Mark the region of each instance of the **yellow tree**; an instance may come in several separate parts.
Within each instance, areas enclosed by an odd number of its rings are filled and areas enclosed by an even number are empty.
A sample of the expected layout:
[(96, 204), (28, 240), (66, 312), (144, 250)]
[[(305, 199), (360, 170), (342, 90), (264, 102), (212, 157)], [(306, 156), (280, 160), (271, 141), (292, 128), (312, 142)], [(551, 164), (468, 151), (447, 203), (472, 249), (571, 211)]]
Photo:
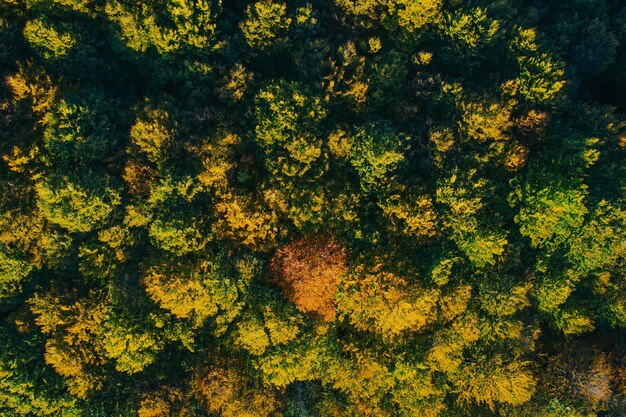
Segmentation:
[(261, 313), (251, 310), (247, 311), (243, 316), (239, 318), (234, 336), (234, 341), (236, 345), (246, 350), (253, 355), (261, 355), (271, 346), (285, 345), (294, 340), (300, 333), (299, 325), (301, 324), (301, 317), (298, 316), (297, 312), (286, 309), (275, 308), (275, 306), (266, 305)]
[(156, 390), (146, 393), (141, 398), (137, 412), (138, 417), (183, 417), (187, 415), (187, 411), (183, 404), (189, 402), (189, 396), (187, 396), (179, 389), (166, 386), (161, 386)]
[(46, 294), (41, 296), (37, 294), (29, 300), (30, 308), (35, 317), (35, 322), (44, 334), (48, 335), (45, 350), (45, 361), (54, 368), (57, 373), (65, 377), (70, 393), (78, 397), (83, 398), (102, 387), (102, 378), (98, 369), (106, 362), (105, 341), (102, 337), (102, 331), (108, 312), (108, 306), (103, 303), (99, 294), (93, 293), (72, 303), (50, 294)]
[(439, 294), (438, 290), (427, 290), (414, 286), (410, 286), (406, 280), (382, 269), (380, 265), (369, 271), (364, 267), (360, 267), (346, 276), (342, 283), (338, 299), (339, 309), (357, 329), (375, 332), (386, 338), (391, 339), (399, 337), (404, 333), (418, 331), (436, 319)]
[(72, 38), (71, 34), (61, 32), (44, 20), (38, 19), (27, 21), (24, 30), (24, 36), (28, 43), (46, 60), (53, 60), (60, 59), (69, 54), (76, 43), (76, 40)]
[[(50, 222), (58, 225), (71, 232), (88, 232), (96, 228), (103, 226), (116, 207), (121, 204), (121, 197), (117, 191), (106, 184), (106, 179), (99, 182), (90, 176), (94, 173), (88, 172), (76, 180), (63, 176), (51, 176), (39, 182), (36, 186), (38, 201), (38, 206), (41, 212)], [(95, 173), (103, 176), (105, 173)]]
[(215, 227), (218, 236), (223, 239), (236, 242), (254, 249), (266, 249), (273, 245), (278, 230), (276, 214), (269, 210), (265, 210), (252, 196), (235, 194), (228, 192), (220, 195), (215, 205), (218, 216)]
[(291, 23), (292, 19), (286, 16), (287, 7), (285, 3), (273, 2), (270, 0), (262, 0), (248, 6), (246, 10), (247, 19), (240, 23), (240, 28), (248, 45), (256, 50), (262, 50), (274, 46), (278, 46), (285, 43), (287, 39), (286, 33)]
[(178, 263), (160, 264), (149, 267), (144, 274), (143, 279), (147, 294), (161, 307), (179, 318), (190, 320), (195, 327), (203, 324), (207, 318), (215, 316), (220, 312), (233, 310), (238, 297), (237, 287), (233, 281), (219, 275), (218, 264), (206, 259), (190, 264), (179, 261)]
[(110, 20), (118, 24), (122, 41), (130, 48), (143, 53), (152, 45), (162, 56), (168, 59), (182, 51), (189, 52), (208, 52), (220, 48), (223, 44), (216, 39), (216, 21), (221, 9), (221, 2), (209, 0), (168, 0), (155, 6), (137, 3), (129, 6), (117, 1), (106, 2), (105, 11)]
[(192, 388), (195, 395), (210, 413), (219, 415), (223, 417), (266, 417), (273, 416), (281, 406), (273, 391), (265, 389), (235, 369), (224, 367), (215, 367), (199, 371), (192, 380)]
[(471, 360), (465, 361), (458, 371), (451, 376), (458, 393), (458, 399), (463, 402), (473, 401), (479, 404), (487, 404), (492, 410), (497, 403), (517, 405), (527, 402), (531, 399), (536, 390), (537, 381), (527, 362), (521, 360), (507, 358), (501, 355), (482, 355)]

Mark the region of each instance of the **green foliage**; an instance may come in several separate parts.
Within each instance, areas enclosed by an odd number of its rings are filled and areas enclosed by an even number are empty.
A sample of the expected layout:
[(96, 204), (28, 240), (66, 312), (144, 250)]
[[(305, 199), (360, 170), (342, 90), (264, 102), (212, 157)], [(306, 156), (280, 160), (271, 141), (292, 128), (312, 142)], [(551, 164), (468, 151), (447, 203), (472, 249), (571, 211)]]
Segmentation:
[(58, 225), (71, 232), (87, 232), (104, 225), (116, 206), (121, 203), (119, 193), (114, 189), (102, 184), (92, 184), (92, 178), (80, 179), (80, 182), (74, 182), (67, 177), (53, 176), (46, 181), (39, 182), (36, 187), (38, 206), (45, 218), (52, 223)]
[(537, 57), (519, 57), (519, 63), (521, 71), (519, 79), (519, 92), (528, 102), (541, 104), (554, 102), (558, 94), (565, 85), (565, 81), (563, 81), (564, 71), (555, 64), (548, 55), (543, 54)]
[(188, 253), (200, 251), (205, 246), (206, 242), (198, 230), (193, 227), (188, 227), (181, 221), (170, 221), (166, 223), (157, 220), (150, 224), (149, 234), (156, 246), (174, 254), (180, 256)]
[(567, 240), (574, 230), (582, 225), (588, 211), (583, 202), (586, 195), (586, 186), (576, 187), (569, 184), (558, 183), (551, 183), (544, 187), (531, 189), (528, 185), (523, 192), (524, 194), (522, 205), (514, 220), (520, 225), (520, 233), (530, 238), (532, 245), (536, 247), (557, 245)]
[(519, 285), (513, 287), (508, 291), (498, 288), (494, 290), (487, 290), (482, 293), (480, 297), (481, 307), (483, 309), (489, 314), (502, 317), (512, 315), (525, 308), (530, 306), (530, 302), (527, 296), (530, 289), (531, 289), (530, 285)]
[(8, 415), (18, 415), (42, 417), (51, 415), (63, 417), (79, 417), (80, 409), (77, 405), (77, 401), (66, 394), (60, 386), (58, 377), (48, 371), (37, 366), (39, 361), (37, 348), (33, 351), (34, 339), (27, 337), (20, 337), (12, 330), (2, 327), (0, 332), (2, 343), (0, 359), (0, 413)]
[(389, 126), (380, 124), (373, 124), (358, 129), (354, 136), (349, 157), (350, 162), (356, 170), (361, 181), (361, 186), (366, 190), (383, 188), (393, 181), (395, 171), (404, 159), (404, 151), (407, 138)]
[(12, 257), (4, 251), (0, 251), (0, 299), (20, 292), (22, 282), (29, 274), (33, 268), (33, 266), (27, 262)]
[(156, 354), (160, 349), (158, 341), (154, 340), (149, 334), (142, 332), (133, 332), (127, 329), (114, 328), (106, 333), (107, 340), (106, 353), (109, 357), (115, 360), (115, 367), (118, 371), (133, 374), (141, 371), (148, 365), (154, 362), (156, 358)]
[(276, 176), (297, 177), (305, 175), (320, 175), (311, 168), (318, 166), (317, 170), (321, 169), (322, 155), (322, 139), (319, 134), (319, 124), (324, 117), (326, 112), (322, 106), (320, 98), (312, 96), (312, 92), (299, 84), (282, 82), (269, 86), (258, 93), (255, 99), (255, 112), (257, 120), (255, 139), (265, 152), (266, 156), (265, 162), (269, 171)]
[(71, 163), (75, 161), (84, 164), (88, 164), (101, 159), (115, 149), (119, 134), (116, 130), (115, 116), (110, 113), (111, 102), (94, 94), (86, 99), (79, 97), (68, 97), (56, 103), (44, 117), (43, 122), (45, 127), (44, 136), (44, 143), (47, 151), (51, 158), (57, 159)]
[(269, 353), (259, 358), (254, 364), (255, 366), (262, 374), (263, 379), (266, 383), (279, 388), (284, 388), (296, 381), (301, 381), (313, 379), (316, 377), (328, 376), (326, 367), (329, 354), (328, 341), (321, 338), (308, 337), (297, 340), (293, 343), (287, 346), (280, 346)]
[(507, 242), (506, 238), (503, 234), (495, 232), (487, 232), (479, 231), (475, 233), (467, 235), (461, 235), (457, 240), (458, 247), (476, 267), (480, 268), (489, 265), (494, 265), (497, 257), (503, 254)]
[(605, 201), (601, 201), (592, 214), (582, 227), (575, 232), (575, 236), (571, 241), (568, 257), (579, 274), (584, 275), (590, 272), (606, 270), (617, 265), (620, 259), (624, 259), (626, 247), (626, 240), (624, 234), (626, 230), (626, 214), (624, 210), (610, 204)]
[(393, 374), (397, 381), (396, 387), (392, 390), (393, 402), (397, 404), (401, 416), (422, 415), (426, 417), (435, 417), (447, 407), (444, 405), (443, 390), (433, 381), (433, 376), (429, 371), (429, 367), (423, 364), (414, 364), (403, 362), (396, 362)]

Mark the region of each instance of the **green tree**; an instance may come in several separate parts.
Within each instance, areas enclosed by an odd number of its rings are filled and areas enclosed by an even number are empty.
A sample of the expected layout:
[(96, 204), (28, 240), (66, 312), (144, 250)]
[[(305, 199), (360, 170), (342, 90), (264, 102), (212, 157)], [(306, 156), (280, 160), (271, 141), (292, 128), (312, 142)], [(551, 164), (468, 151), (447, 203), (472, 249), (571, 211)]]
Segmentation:
[(61, 380), (51, 370), (46, 368), (43, 363), (39, 363), (40, 348), (33, 349), (35, 338), (31, 335), (21, 336), (14, 330), (3, 326), (0, 331), (2, 343), (0, 351), (0, 412), (7, 415), (24, 415), (41, 417), (52, 415), (57, 415), (63, 417), (76, 417), (81, 414), (76, 400), (63, 391)]
[(107, 174), (97, 173), (87, 173), (76, 179), (64, 176), (54, 175), (37, 183), (36, 187), (38, 207), (47, 220), (54, 224), (58, 225), (71, 232), (88, 232), (94, 229), (104, 226), (116, 207), (121, 204), (121, 197), (117, 190), (107, 184), (106, 177), (99, 179), (93, 178), (99, 174), (103, 176)]
[(388, 125), (381, 123), (369, 125), (358, 129), (354, 137), (350, 150), (349, 160), (356, 170), (361, 181), (361, 185), (364, 190), (379, 190), (384, 191), (386, 187), (393, 183), (396, 171), (404, 160), (404, 153), (406, 146), (407, 136), (396, 131)]
[(46, 151), (51, 158), (70, 164), (77, 163), (88, 165), (96, 161), (102, 161), (115, 150), (121, 135), (117, 130), (120, 122), (112, 112), (116, 104), (93, 91), (84, 97), (71, 94), (59, 101), (45, 114), (42, 123), (45, 127), (43, 138)]
[(530, 184), (526, 184), (522, 190), (516, 193), (522, 199), (520, 211), (515, 217), (515, 221), (519, 224), (520, 232), (525, 236), (529, 237), (533, 246), (550, 248), (566, 241), (574, 230), (582, 225), (588, 210), (583, 203), (586, 195), (586, 186), (576, 186), (576, 184), (559, 181), (551, 181), (546, 184), (542, 184), (531, 188)]
[(324, 160), (325, 156), (322, 152), (323, 137), (320, 131), (320, 122), (324, 119), (326, 112), (322, 105), (320, 98), (313, 96), (312, 92), (301, 84), (282, 82), (268, 86), (260, 91), (255, 98), (255, 112), (257, 123), (255, 130), (255, 140), (265, 152), (265, 164), (271, 174), (279, 178), (284, 177), (290, 178), (303, 176), (314, 177), (319, 176), (325, 169)]
[(16, 294), (20, 292), (22, 283), (32, 270), (34, 266), (14, 255), (12, 256), (4, 250), (0, 249), (0, 299)]

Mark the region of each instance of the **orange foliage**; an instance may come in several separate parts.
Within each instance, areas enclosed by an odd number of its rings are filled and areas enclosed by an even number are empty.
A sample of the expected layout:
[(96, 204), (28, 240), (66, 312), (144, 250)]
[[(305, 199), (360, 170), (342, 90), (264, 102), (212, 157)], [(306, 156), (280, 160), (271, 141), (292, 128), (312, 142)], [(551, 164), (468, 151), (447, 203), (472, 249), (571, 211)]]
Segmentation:
[(280, 287), (287, 298), (291, 301), (303, 312), (311, 312), (319, 316), (326, 321), (333, 321), (336, 315), (335, 297), (338, 287), (339, 278), (346, 270), (346, 250), (328, 234), (316, 234), (297, 240), (277, 250), (270, 265), (274, 283)]
[(516, 127), (519, 133), (525, 137), (536, 140), (541, 138), (547, 129), (549, 122), (549, 115), (543, 111), (530, 110), (530, 111), (516, 120)]

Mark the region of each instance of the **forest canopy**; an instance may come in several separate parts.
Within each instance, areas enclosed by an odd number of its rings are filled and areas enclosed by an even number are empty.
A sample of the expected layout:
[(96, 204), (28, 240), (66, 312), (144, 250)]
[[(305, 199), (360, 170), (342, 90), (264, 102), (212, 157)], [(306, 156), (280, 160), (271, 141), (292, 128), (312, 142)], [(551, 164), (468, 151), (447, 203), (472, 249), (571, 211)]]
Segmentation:
[(619, 0), (542, 1), (538, 0), (0, 0), (0, 416), (44, 417), (624, 417), (626, 413), (626, 2)]

